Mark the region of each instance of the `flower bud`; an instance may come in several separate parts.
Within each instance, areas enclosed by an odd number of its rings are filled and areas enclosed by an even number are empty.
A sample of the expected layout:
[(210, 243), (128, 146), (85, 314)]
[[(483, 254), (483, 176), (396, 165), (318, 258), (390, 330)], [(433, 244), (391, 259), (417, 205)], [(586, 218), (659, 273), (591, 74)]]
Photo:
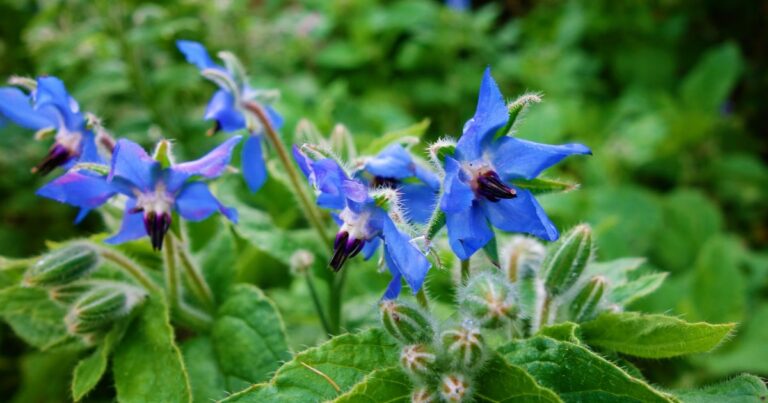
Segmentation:
[(93, 287), (93, 283), (86, 281), (77, 281), (67, 284), (54, 287), (49, 289), (49, 297), (54, 301), (63, 305), (70, 305), (80, 298), (84, 293), (88, 291)]
[(404, 343), (411, 343), (428, 342), (434, 337), (434, 329), (430, 317), (418, 308), (412, 305), (394, 300), (385, 300), (380, 303), (380, 307), (384, 328), (394, 337)]
[(526, 278), (533, 277), (538, 272), (546, 253), (546, 249), (543, 244), (532, 238), (524, 236), (515, 236), (501, 249), (501, 267), (509, 280), (514, 283)]
[(429, 375), (437, 359), (436, 355), (430, 347), (424, 344), (406, 345), (401, 351), (400, 359), (400, 363), (403, 368), (409, 375), (413, 375), (417, 377), (424, 377)]
[(81, 335), (93, 333), (103, 329), (117, 320), (129, 314), (144, 298), (146, 294), (141, 290), (133, 287), (120, 285), (112, 285), (95, 288), (82, 295), (74, 304), (65, 318), (68, 330), (72, 334)]
[(459, 290), (459, 305), (461, 309), (473, 318), (482, 326), (492, 328), (498, 327), (516, 315), (517, 309), (514, 299), (514, 294), (510, 285), (502, 276), (494, 273), (483, 272), (472, 277), (467, 285)]
[(444, 331), (441, 335), (442, 344), (445, 349), (447, 354), (451, 359), (455, 367), (464, 368), (471, 370), (476, 369), (482, 364), (485, 358), (485, 348), (484, 339), (479, 329), (474, 326), (470, 321), (465, 321), (463, 324), (455, 328)]
[(570, 315), (571, 319), (577, 322), (581, 322), (592, 319), (595, 315), (606, 286), (606, 281), (604, 277), (600, 276), (596, 276), (591, 279), (575, 296), (569, 307)]
[(422, 387), (415, 389), (411, 396), (411, 403), (433, 403), (437, 402), (437, 397), (436, 399), (435, 393), (426, 387)]
[(447, 402), (458, 402), (469, 401), (470, 393), (470, 385), (467, 379), (463, 374), (453, 373), (442, 376), (439, 388), (441, 398)]
[(545, 283), (546, 290), (553, 296), (562, 295), (579, 279), (591, 257), (592, 251), (592, 229), (587, 225), (578, 225), (565, 234), (547, 260), (546, 266)]
[(289, 262), (290, 262), (290, 269), (292, 274), (297, 275), (302, 275), (306, 273), (311, 269), (315, 261), (315, 257), (310, 251), (303, 249), (299, 249), (291, 255)]
[(99, 255), (95, 248), (83, 243), (74, 243), (53, 251), (45, 255), (34, 264), (28, 271), (23, 280), (24, 286), (54, 286), (66, 284), (86, 276), (98, 267), (100, 262)]

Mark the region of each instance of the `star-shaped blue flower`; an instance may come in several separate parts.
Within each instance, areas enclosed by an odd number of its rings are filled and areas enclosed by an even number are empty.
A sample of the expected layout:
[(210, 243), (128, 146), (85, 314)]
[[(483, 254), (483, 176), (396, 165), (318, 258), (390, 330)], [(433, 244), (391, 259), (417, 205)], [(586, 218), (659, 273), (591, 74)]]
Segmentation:
[(45, 159), (32, 170), (44, 175), (58, 167), (69, 168), (77, 162), (102, 162), (96, 146), (94, 133), (87, 129), (85, 120), (79, 109), (79, 105), (68, 93), (62, 81), (54, 77), (39, 77), (36, 81), (36, 89), (27, 94), (15, 87), (6, 87), (0, 88), (0, 113), (8, 119), (23, 127), (34, 130), (50, 129), (55, 131), (55, 141)]
[(513, 186), (509, 182), (516, 179), (532, 180), (546, 169), (572, 154), (591, 154), (590, 149), (582, 144), (546, 145), (504, 135), (496, 136), (497, 131), (508, 123), (509, 113), (506, 102), (490, 74), (490, 69), (486, 69), (482, 82), (475, 115), (465, 125), (453, 156), (445, 158), (445, 176), (440, 208), (445, 214), (450, 245), (457, 256), (462, 259), (468, 258), (493, 238), (493, 232), (488, 224), (505, 231), (527, 233), (549, 241), (557, 240), (559, 233), (530, 191)]
[(413, 222), (421, 224), (427, 223), (431, 217), (437, 202), (437, 198), (440, 188), (440, 181), (437, 175), (426, 167), (416, 162), (408, 151), (401, 144), (392, 144), (375, 156), (365, 162), (364, 171), (372, 177), (370, 183), (371, 187), (390, 187), (396, 189), (400, 194), (400, 200), (408, 219)]
[(415, 293), (421, 288), (430, 265), (424, 254), (410, 242), (410, 237), (398, 228), (388, 213), (377, 202), (363, 182), (350, 178), (344, 170), (334, 160), (327, 158), (315, 161), (302, 153), (298, 147), (293, 146), (294, 156), (301, 169), (318, 194), (317, 205), (338, 212), (334, 216), (340, 226), (334, 244), (334, 254), (329, 265), (336, 271), (340, 270), (348, 259), (362, 252), (366, 260), (372, 256), (383, 241), (384, 247), (384, 258), (393, 277), (384, 295), (384, 299), (395, 299), (401, 291), (401, 277)]
[[(237, 69), (234, 61), (226, 68), (219, 65), (213, 61), (203, 45), (193, 41), (180, 40), (176, 42), (178, 48), (185, 56), (187, 61), (195, 65), (204, 73), (209, 72), (216, 73), (214, 81), (220, 88), (213, 96), (207, 106), (204, 117), (215, 122), (216, 130), (222, 130), (226, 132), (232, 132), (243, 129), (248, 130), (249, 134), (244, 143), (241, 153), (241, 166), (244, 178), (250, 190), (254, 193), (261, 188), (266, 180), (267, 174), (262, 147), (263, 135), (262, 128), (245, 106), (247, 102), (258, 102), (265, 92), (251, 87), (243, 69)], [(283, 119), (275, 110), (268, 105), (262, 105), (273, 127), (277, 130), (283, 125)]]
[(218, 211), (235, 223), (237, 219), (237, 213), (234, 209), (225, 207), (213, 196), (205, 182), (190, 179), (194, 177), (211, 178), (218, 177), (229, 163), (233, 149), (241, 139), (240, 135), (231, 138), (198, 160), (163, 167), (160, 162), (151, 157), (136, 143), (123, 139), (117, 142), (108, 176), (86, 171), (70, 171), (46, 185), (38, 191), (38, 195), (85, 209), (92, 209), (100, 206), (119, 193), (128, 197), (122, 224), (118, 233), (107, 239), (108, 243), (117, 244), (150, 235), (153, 249), (161, 250), (164, 236), (170, 227), (173, 210), (185, 219), (192, 221), (203, 220)]

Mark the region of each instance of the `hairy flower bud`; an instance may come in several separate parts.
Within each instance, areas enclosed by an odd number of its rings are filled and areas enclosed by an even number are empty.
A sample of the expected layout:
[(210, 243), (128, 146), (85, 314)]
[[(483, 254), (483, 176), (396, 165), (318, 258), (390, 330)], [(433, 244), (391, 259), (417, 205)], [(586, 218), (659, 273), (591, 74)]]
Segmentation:
[(591, 279), (576, 295), (569, 306), (570, 318), (577, 322), (585, 321), (593, 318), (597, 312), (598, 307), (604, 292), (606, 285), (606, 281), (604, 277), (600, 276), (596, 276)]
[(526, 278), (533, 277), (538, 271), (544, 259), (546, 252), (546, 248), (538, 241), (532, 238), (524, 236), (514, 236), (501, 248), (501, 267), (509, 280), (514, 283)]
[(49, 289), (49, 295), (52, 300), (63, 305), (70, 305), (80, 298), (83, 294), (93, 288), (93, 283), (86, 281), (78, 281), (55, 287)]
[(434, 337), (434, 328), (430, 317), (414, 305), (394, 300), (385, 300), (380, 303), (380, 308), (384, 327), (392, 336), (405, 343), (411, 343), (428, 342)]
[(144, 298), (146, 294), (141, 290), (135, 287), (120, 285), (99, 286), (82, 295), (71, 308), (65, 319), (68, 330), (71, 334), (81, 335), (93, 333), (103, 329), (117, 320), (129, 314)]
[(462, 374), (456, 373), (450, 373), (452, 374), (447, 374), (442, 377), (439, 388), (440, 395), (443, 400), (447, 402), (460, 402), (469, 401), (470, 393), (470, 385), (467, 379), (467, 377)]
[(436, 399), (435, 393), (426, 387), (422, 387), (415, 389), (411, 396), (411, 403), (433, 403), (437, 402), (437, 397)]
[(515, 316), (518, 310), (514, 300), (514, 294), (509, 283), (499, 274), (484, 272), (472, 277), (467, 285), (460, 289), (458, 298), (460, 308), (473, 318), (482, 326), (492, 328), (498, 327)]
[(428, 345), (422, 344), (406, 345), (401, 351), (400, 358), (400, 363), (403, 368), (409, 375), (413, 375), (417, 377), (423, 377), (428, 376), (433, 368), (437, 358), (435, 353)]
[(441, 335), (441, 342), (447, 354), (451, 359), (455, 367), (464, 368), (471, 370), (477, 369), (483, 362), (485, 358), (485, 345), (483, 336), (478, 328), (473, 325), (470, 321), (466, 321), (457, 327), (444, 331)]
[(562, 239), (548, 257), (546, 264), (545, 281), (545, 286), (548, 292), (554, 296), (561, 295), (573, 286), (582, 274), (591, 257), (592, 251), (592, 229), (587, 225), (578, 225), (564, 235)]
[(50, 252), (45, 255), (32, 266), (26, 274), (23, 280), (23, 284), (27, 286), (54, 286), (66, 284), (86, 276), (98, 267), (100, 262), (99, 255), (96, 249), (84, 243), (75, 243)]

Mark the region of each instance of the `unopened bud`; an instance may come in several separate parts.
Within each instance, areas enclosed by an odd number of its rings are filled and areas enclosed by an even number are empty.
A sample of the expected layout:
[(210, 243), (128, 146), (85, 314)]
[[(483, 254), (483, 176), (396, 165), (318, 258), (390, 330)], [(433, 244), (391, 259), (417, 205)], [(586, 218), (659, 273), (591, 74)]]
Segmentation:
[(300, 249), (293, 253), (290, 258), (290, 268), (292, 273), (296, 275), (300, 275), (305, 273), (311, 269), (314, 264), (315, 260), (315, 255), (308, 251), (304, 249)]
[(430, 317), (420, 309), (413, 305), (394, 300), (385, 300), (380, 303), (380, 308), (384, 327), (392, 336), (405, 343), (417, 343), (430, 341), (434, 336), (434, 328)]
[(406, 345), (401, 351), (400, 360), (401, 365), (408, 374), (418, 377), (424, 377), (429, 375), (437, 359), (436, 355), (430, 347), (424, 344)]
[(463, 374), (454, 373), (445, 375), (441, 379), (441, 383), (439, 389), (440, 395), (444, 401), (453, 403), (454, 402), (460, 402), (469, 401), (470, 393), (470, 385), (466, 377)]
[(138, 304), (142, 302), (146, 294), (141, 290), (134, 287), (119, 285), (97, 287), (84, 294), (74, 304), (65, 318), (68, 331), (72, 334), (80, 335), (93, 333), (103, 329), (117, 320), (129, 314)]
[(430, 158), (433, 163), (442, 165), (447, 157), (453, 156), (456, 150), (456, 144), (454, 140), (448, 139), (441, 139), (429, 146), (428, 151)]
[(52, 300), (63, 305), (69, 305), (79, 299), (82, 295), (93, 287), (93, 283), (86, 281), (78, 281), (55, 287), (49, 289), (49, 295)]
[(577, 322), (581, 322), (592, 319), (595, 315), (604, 292), (606, 284), (605, 278), (601, 276), (596, 276), (589, 281), (577, 294), (574, 298), (569, 307), (571, 319)]
[(501, 248), (501, 267), (509, 280), (514, 283), (522, 279), (532, 277), (538, 272), (546, 254), (546, 248), (538, 241), (532, 238), (524, 236), (515, 236)]
[(437, 397), (436, 399), (435, 393), (426, 387), (422, 387), (415, 389), (411, 396), (411, 403), (433, 403), (437, 402)]
[(546, 263), (545, 286), (548, 292), (554, 296), (561, 295), (573, 286), (582, 274), (591, 257), (592, 251), (592, 229), (587, 225), (578, 225), (564, 235), (560, 242), (555, 244), (555, 248), (548, 258)]
[(168, 139), (163, 139), (158, 142), (155, 148), (153, 155), (153, 159), (159, 162), (162, 168), (168, 168), (174, 164), (174, 158), (172, 148), (172, 144)]
[(98, 267), (100, 262), (99, 255), (96, 249), (84, 243), (75, 243), (53, 251), (45, 255), (32, 266), (26, 274), (23, 280), (24, 286), (54, 286), (66, 284), (86, 276)]
[(514, 301), (514, 294), (509, 283), (500, 275), (492, 273), (484, 272), (472, 277), (467, 285), (459, 290), (459, 307), (476, 320), (482, 327), (497, 328), (515, 316), (517, 312), (517, 307)]
[(444, 331), (441, 335), (441, 340), (446, 352), (451, 358), (456, 367), (472, 370), (478, 368), (483, 362), (485, 358), (485, 345), (483, 336), (478, 328), (473, 325), (470, 321), (465, 321), (463, 324), (455, 328)]

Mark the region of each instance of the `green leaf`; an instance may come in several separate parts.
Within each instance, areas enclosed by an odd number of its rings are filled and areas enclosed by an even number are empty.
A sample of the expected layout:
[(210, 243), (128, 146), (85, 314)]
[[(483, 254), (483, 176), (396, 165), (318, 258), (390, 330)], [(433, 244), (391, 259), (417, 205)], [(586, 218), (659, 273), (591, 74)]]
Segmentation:
[(226, 292), (236, 279), (236, 259), (237, 255), (234, 241), (232, 231), (227, 222), (218, 227), (216, 235), (196, 254), (206, 280), (218, 302), (223, 300)]
[(336, 403), (379, 402), (401, 402), (406, 403), (411, 401), (412, 386), (410, 380), (398, 367), (376, 370), (371, 373), (347, 392), (332, 401)]
[(51, 301), (46, 290), (38, 288), (23, 288), (19, 286), (14, 286), (0, 291), (0, 315), (11, 327), (16, 334), (27, 343), (40, 349), (44, 350), (60, 344), (69, 338), (65, 326), (63, 318), (66, 313), (65, 308)]
[(273, 303), (257, 288), (251, 285), (241, 284), (234, 287), (227, 298), (218, 309), (212, 332), (213, 346), (221, 369), (226, 375), (233, 376), (249, 383), (257, 383), (268, 379), (268, 375), (279, 367), (280, 363), (290, 358), (286, 341), (284, 325)]
[(127, 328), (131, 322), (130, 318), (117, 323), (108, 333), (91, 355), (81, 360), (75, 368), (72, 381), (72, 396), (74, 401), (79, 401), (97, 385), (106, 371), (108, 363), (109, 356), (117, 343), (119, 343), (125, 333)]
[(531, 339), (512, 342), (500, 348), (499, 352), (512, 364), (521, 366), (542, 385), (555, 391), (564, 401), (605, 402), (670, 402), (670, 397), (654, 389), (643, 381), (632, 377), (623, 370), (607, 360), (584, 348), (574, 344), (545, 337), (536, 337)]
[(733, 43), (725, 43), (719, 47), (709, 50), (689, 74), (684, 79), (681, 86), (681, 95), (684, 102), (694, 108), (708, 112), (714, 112), (724, 103), (738, 81), (743, 69), (743, 60), (737, 45)]
[(428, 128), (430, 124), (430, 119), (423, 119), (423, 120), (406, 128), (389, 132), (377, 137), (368, 143), (368, 146), (363, 150), (362, 154), (367, 155), (375, 155), (391, 144), (409, 137), (421, 138)]
[(667, 277), (668, 273), (654, 273), (641, 276), (628, 282), (615, 287), (609, 288), (608, 299), (613, 302), (622, 306), (626, 306), (645, 296), (650, 294), (660, 287)]
[(572, 322), (565, 322), (561, 323), (545, 326), (538, 331), (535, 335), (546, 336), (557, 340), (570, 342), (576, 344), (580, 343), (579, 337), (577, 333), (579, 329), (579, 325)]
[[(67, 402), (69, 380), (71, 372), (77, 362), (78, 353), (74, 351), (57, 351), (55, 352), (33, 352), (20, 357), (16, 375), (21, 378), (21, 382), (17, 385), (12, 399), (4, 395), (2, 401), (9, 401), (13, 403), (46, 402)], [(4, 382), (8, 373), (4, 371)]]
[(726, 346), (712, 354), (702, 357), (698, 357), (697, 362), (703, 363), (711, 373), (721, 376), (742, 372), (753, 372), (763, 374), (768, 373), (768, 348), (766, 348), (766, 340), (768, 340), (768, 305), (763, 305), (745, 322), (743, 330), (740, 328), (736, 338)]
[(0, 288), (8, 287), (19, 284), (26, 269), (34, 259), (11, 259), (0, 256)]
[(494, 354), (477, 378), (477, 383), (475, 395), (478, 402), (556, 402), (562, 401), (553, 391), (539, 385), (534, 378), (521, 368), (511, 364), (498, 354)]
[(748, 403), (751, 402), (758, 403), (765, 402), (768, 397), (768, 390), (764, 381), (755, 376), (743, 374), (735, 378), (697, 390), (686, 391), (676, 393), (676, 395), (683, 403), (709, 403), (732, 402)]
[(727, 322), (739, 322), (743, 319), (746, 302), (745, 282), (740, 267), (745, 255), (743, 247), (737, 238), (719, 235), (710, 239), (703, 247), (696, 261), (691, 286), (692, 307), (695, 318), (701, 320), (718, 323)]
[(689, 323), (673, 317), (658, 314), (650, 315), (635, 313), (604, 313), (595, 320), (581, 324), (581, 332), (583, 340), (588, 344), (628, 355), (645, 358), (666, 358), (689, 354), (708, 352), (718, 346), (730, 333), (734, 328), (736, 324), (722, 324), (716, 325), (705, 323)]
[(154, 401), (173, 402), (192, 401), (191, 389), (181, 354), (174, 341), (174, 333), (169, 321), (168, 311), (164, 302), (156, 295), (152, 295), (147, 300), (120, 343), (115, 349), (112, 366), (118, 401), (124, 402), (139, 402)]
[(515, 187), (531, 191), (535, 195), (540, 195), (550, 193), (565, 192), (577, 189), (579, 185), (575, 183), (560, 180), (545, 178), (537, 178), (530, 180), (524, 180), (520, 179), (511, 181)]
[(212, 340), (206, 336), (199, 336), (192, 339), (187, 340), (180, 345), (188, 375), (191, 383), (192, 393), (195, 402), (204, 403), (215, 401), (226, 397), (228, 389), (225, 377), (219, 366), (214, 350)]
[(282, 366), (270, 382), (254, 385), (225, 399), (226, 402), (303, 401), (321, 401), (335, 398), (351, 388), (374, 370), (398, 365), (399, 348), (389, 336), (379, 329), (372, 329), (360, 333), (340, 335), (317, 347), (298, 353), (293, 359)]

